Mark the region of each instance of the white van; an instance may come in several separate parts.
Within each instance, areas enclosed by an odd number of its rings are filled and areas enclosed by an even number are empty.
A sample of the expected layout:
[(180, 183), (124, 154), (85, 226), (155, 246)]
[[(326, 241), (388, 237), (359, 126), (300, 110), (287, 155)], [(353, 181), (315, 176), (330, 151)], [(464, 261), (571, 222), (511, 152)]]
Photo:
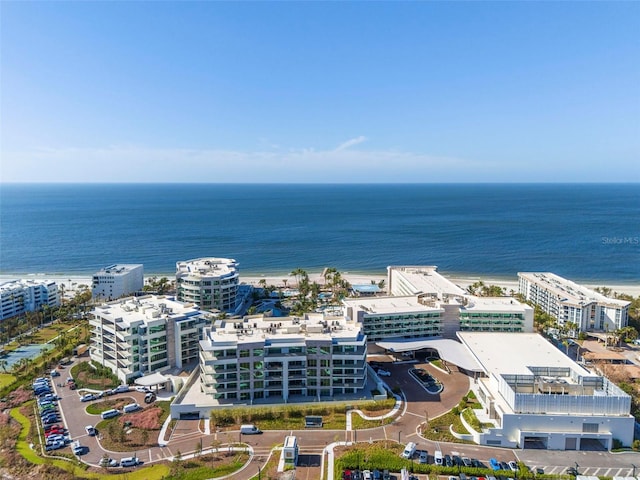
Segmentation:
[(252, 424), (248, 424), (246, 425), (242, 425), (240, 430), (241, 434), (249, 435), (254, 434), (260, 434), (263, 432), (262, 431)]
[(115, 417), (119, 415), (121, 413), (117, 410), (115, 409), (111, 409), (109, 410), (103, 411), (101, 414), (101, 418), (103, 419), (107, 419)]
[(133, 403), (131, 404), (125, 405), (123, 408), (123, 412), (126, 413), (134, 412), (142, 408), (141, 407), (138, 403)]
[(121, 467), (129, 467), (138, 465), (139, 461), (137, 457), (126, 457), (121, 459), (120, 463)]
[(129, 392), (129, 390), (130, 390), (128, 385), (120, 385), (114, 389), (112, 390), (116, 393), (120, 393)]
[(411, 459), (415, 453), (417, 447), (416, 443), (412, 442), (408, 442), (401, 456), (406, 459)]
[(437, 450), (434, 453), (434, 463), (437, 465), (443, 465), (443, 456), (441, 451)]

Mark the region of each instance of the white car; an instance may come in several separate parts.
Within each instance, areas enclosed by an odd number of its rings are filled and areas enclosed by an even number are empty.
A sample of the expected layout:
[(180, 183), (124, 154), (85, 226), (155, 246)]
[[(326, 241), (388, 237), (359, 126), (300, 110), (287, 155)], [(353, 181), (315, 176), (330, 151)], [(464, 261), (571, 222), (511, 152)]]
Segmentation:
[(377, 372), (378, 375), (381, 376), (391, 376), (391, 373), (389, 371), (382, 369), (378, 369)]
[(519, 468), (516, 462), (514, 461), (509, 461), (508, 464), (509, 468), (514, 472), (519, 470)]
[(91, 401), (96, 399), (95, 395), (91, 393), (87, 393), (81, 397), (80, 401), (83, 402)]
[(86, 433), (90, 436), (94, 436), (96, 435), (96, 431), (94, 427), (92, 425), (89, 425), (85, 426), (85, 428)]
[(116, 467), (120, 464), (117, 460), (107, 457), (103, 457), (100, 461), (100, 466), (107, 467)]
[(148, 393), (152, 391), (147, 387), (143, 386), (142, 386), (136, 386), (135, 389), (135, 391), (143, 393)]

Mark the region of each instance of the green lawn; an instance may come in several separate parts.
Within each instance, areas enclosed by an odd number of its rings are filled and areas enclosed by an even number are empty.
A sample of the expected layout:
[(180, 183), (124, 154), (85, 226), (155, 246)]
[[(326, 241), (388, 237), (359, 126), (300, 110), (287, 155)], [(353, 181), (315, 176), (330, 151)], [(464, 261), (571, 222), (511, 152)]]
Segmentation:
[(10, 374), (6, 373), (0, 373), (0, 389), (12, 384), (16, 379), (16, 377)]

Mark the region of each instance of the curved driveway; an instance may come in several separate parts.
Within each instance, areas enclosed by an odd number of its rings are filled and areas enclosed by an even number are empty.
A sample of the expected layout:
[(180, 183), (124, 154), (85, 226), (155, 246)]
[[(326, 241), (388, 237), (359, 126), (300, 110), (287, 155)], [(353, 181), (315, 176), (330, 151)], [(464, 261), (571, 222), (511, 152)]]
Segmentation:
[[(528, 450), (514, 450), (468, 444), (436, 442), (424, 439), (418, 433), (427, 416), (430, 420), (445, 413), (458, 404), (470, 387), (470, 378), (454, 369), (449, 375), (428, 364), (407, 363), (385, 364), (392, 376), (384, 378), (389, 387), (401, 387), (407, 402), (396, 421), (383, 427), (351, 431), (337, 430), (266, 431), (261, 435), (241, 435), (239, 431), (205, 434), (198, 429), (199, 421), (179, 421), (167, 445), (137, 450), (135, 454), (146, 464), (169, 459), (179, 450), (183, 456), (193, 453), (201, 442), (204, 451), (210, 448), (215, 439), (223, 444), (242, 442), (251, 446), (254, 454), (252, 461), (254, 465), (236, 474), (235, 478), (242, 480), (248, 479), (256, 474), (259, 465), (264, 465), (274, 445), (281, 443), (286, 435), (296, 434), (302, 455), (321, 456), (325, 446), (335, 442), (355, 442), (389, 440), (404, 443), (414, 441), (420, 450), (428, 450), (430, 457), (437, 448), (446, 454), (476, 458), (488, 465), (488, 458), (495, 457), (502, 461), (521, 460), (531, 467), (545, 467), (545, 473), (563, 473), (566, 467), (580, 464), (580, 474), (631, 476), (632, 463), (640, 464), (640, 455), (634, 453), (622, 454), (612, 454), (608, 452), (591, 452)], [(88, 464), (97, 465), (105, 453), (116, 459), (132, 456), (134, 452), (110, 452), (102, 448), (96, 437), (89, 437), (84, 430), (85, 425), (95, 425), (101, 420), (100, 416), (86, 414), (86, 406), (90, 403), (81, 403), (78, 392), (57, 385), (67, 376), (68, 369), (64, 369), (53, 384), (58, 395), (63, 419), (73, 440), (78, 440), (90, 450), (81, 459)], [(408, 374), (408, 370), (417, 366), (424, 368), (446, 386), (440, 394), (430, 395)], [(114, 397), (130, 397), (142, 405), (145, 394), (132, 391)], [(306, 467), (301, 467), (302, 479)]]

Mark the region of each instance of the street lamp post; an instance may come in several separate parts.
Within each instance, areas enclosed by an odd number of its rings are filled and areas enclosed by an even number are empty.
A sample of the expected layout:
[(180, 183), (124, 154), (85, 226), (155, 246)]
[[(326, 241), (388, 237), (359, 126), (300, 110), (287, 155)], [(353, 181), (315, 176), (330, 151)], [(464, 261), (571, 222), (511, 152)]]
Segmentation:
[(402, 431), (399, 431), (398, 434), (398, 444), (402, 443), (401, 442), (401, 435)]
[(630, 465), (633, 467), (633, 471), (632, 476), (636, 477), (635, 476), (636, 470), (637, 467), (633, 464)]

